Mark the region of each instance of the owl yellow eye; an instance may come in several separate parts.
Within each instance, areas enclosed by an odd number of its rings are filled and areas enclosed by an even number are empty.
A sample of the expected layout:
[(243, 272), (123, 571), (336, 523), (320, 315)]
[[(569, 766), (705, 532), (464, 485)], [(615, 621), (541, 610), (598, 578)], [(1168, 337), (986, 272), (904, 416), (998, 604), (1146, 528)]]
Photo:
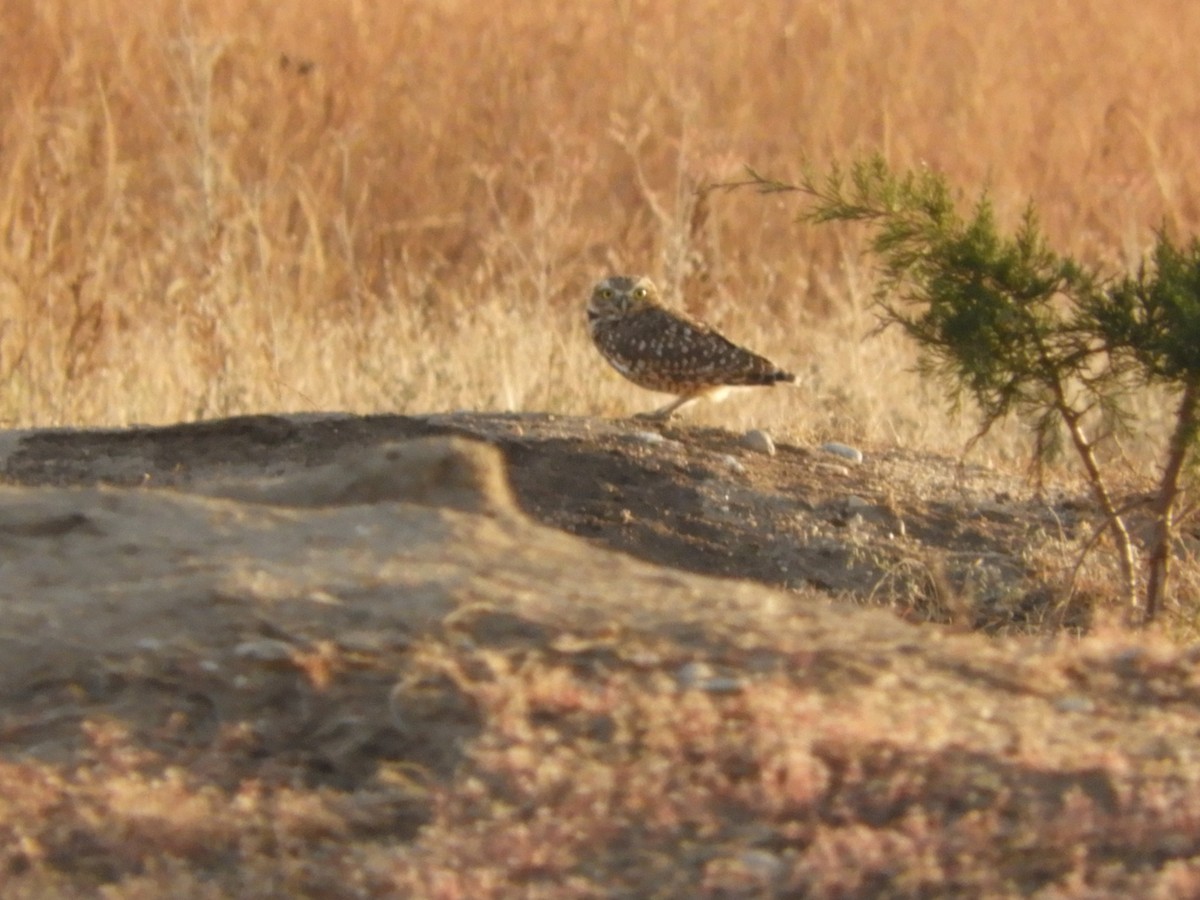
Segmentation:
[(611, 300), (614, 295), (614, 291), (610, 288), (603, 288), (600, 293), (601, 297), (606, 300)]
[(633, 295), (635, 299), (641, 300), (646, 298), (648, 294), (647, 289), (643, 287), (639, 287), (634, 290)]

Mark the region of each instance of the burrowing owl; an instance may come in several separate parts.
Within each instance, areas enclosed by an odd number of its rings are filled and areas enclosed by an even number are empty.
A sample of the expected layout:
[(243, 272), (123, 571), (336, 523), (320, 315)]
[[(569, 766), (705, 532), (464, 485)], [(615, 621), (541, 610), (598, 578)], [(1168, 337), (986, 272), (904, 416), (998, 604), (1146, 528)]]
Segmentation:
[(665, 420), (684, 405), (705, 396), (721, 393), (730, 386), (772, 385), (778, 382), (793, 382), (796, 378), (765, 358), (729, 341), (712, 327), (664, 305), (653, 282), (645, 277), (611, 276), (596, 284), (587, 307), (588, 328), (592, 339), (606, 360), (621, 374), (644, 389), (678, 395), (676, 401), (640, 417)]

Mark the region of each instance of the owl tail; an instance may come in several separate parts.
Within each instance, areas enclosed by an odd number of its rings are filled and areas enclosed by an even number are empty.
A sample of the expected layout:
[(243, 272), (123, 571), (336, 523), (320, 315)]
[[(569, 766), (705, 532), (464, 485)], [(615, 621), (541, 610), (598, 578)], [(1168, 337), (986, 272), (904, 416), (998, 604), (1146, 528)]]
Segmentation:
[(730, 383), (739, 385), (756, 386), (767, 386), (779, 383), (795, 383), (796, 379), (795, 375), (777, 367), (764, 358), (760, 358), (760, 364), (746, 371), (735, 381)]

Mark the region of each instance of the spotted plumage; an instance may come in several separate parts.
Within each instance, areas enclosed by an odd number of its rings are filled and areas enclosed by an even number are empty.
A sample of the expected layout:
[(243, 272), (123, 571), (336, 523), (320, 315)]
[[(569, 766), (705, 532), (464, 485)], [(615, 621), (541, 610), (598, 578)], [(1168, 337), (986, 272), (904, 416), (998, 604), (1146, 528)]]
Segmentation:
[(688, 403), (735, 386), (764, 386), (795, 381), (794, 377), (765, 358), (730, 341), (712, 327), (663, 304), (655, 284), (646, 277), (611, 276), (596, 284), (587, 307), (588, 328), (593, 341), (607, 361), (626, 378), (645, 389), (677, 395), (677, 400), (643, 417), (664, 420)]

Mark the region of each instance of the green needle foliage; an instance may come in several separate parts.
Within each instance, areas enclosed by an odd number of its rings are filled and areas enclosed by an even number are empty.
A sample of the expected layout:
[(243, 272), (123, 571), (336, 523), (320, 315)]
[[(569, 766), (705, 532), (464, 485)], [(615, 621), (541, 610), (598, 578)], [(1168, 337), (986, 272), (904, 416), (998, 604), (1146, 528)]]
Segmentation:
[(1093, 298), (1085, 311), (1095, 332), (1103, 337), (1114, 354), (1127, 355), (1144, 371), (1146, 379), (1166, 383), (1184, 383), (1200, 371), (1200, 264), (1200, 242), (1194, 239), (1187, 248), (1178, 248), (1160, 231), (1150, 267), (1144, 264), (1135, 275), (1126, 277), (1108, 291)]
[[(800, 191), (811, 200), (803, 219), (813, 222), (863, 222), (869, 229), (868, 249), (877, 259), (881, 277), (875, 298), (884, 323), (901, 326), (920, 346), (922, 370), (946, 383), (955, 402), (968, 395), (981, 412), (980, 438), (998, 421), (1014, 413), (1032, 426), (1038, 459), (1061, 446), (1064, 436), (1079, 458), (1118, 552), (1127, 603), (1144, 622), (1153, 619), (1161, 607), (1166, 587), (1185, 463), (1197, 442), (1200, 395), (1200, 241), (1181, 247), (1160, 231), (1152, 259), (1136, 273), (1115, 279), (1050, 249), (1031, 203), (1011, 234), (1000, 230), (986, 191), (965, 214), (943, 176), (925, 168), (896, 174), (877, 156), (820, 178), (809, 174), (798, 184), (779, 182), (753, 172), (745, 183), (767, 192)], [(1176, 425), (1167, 446), (1154, 508), (1155, 524), (1143, 565), (1095, 450), (1113, 435), (1110, 429), (1085, 427), (1085, 422), (1122, 421), (1131, 391), (1156, 383), (1178, 392)]]

